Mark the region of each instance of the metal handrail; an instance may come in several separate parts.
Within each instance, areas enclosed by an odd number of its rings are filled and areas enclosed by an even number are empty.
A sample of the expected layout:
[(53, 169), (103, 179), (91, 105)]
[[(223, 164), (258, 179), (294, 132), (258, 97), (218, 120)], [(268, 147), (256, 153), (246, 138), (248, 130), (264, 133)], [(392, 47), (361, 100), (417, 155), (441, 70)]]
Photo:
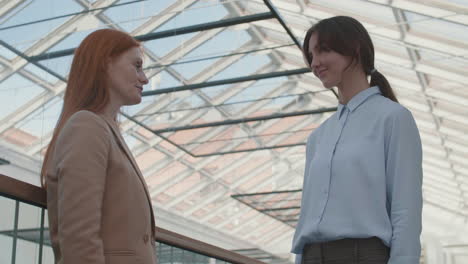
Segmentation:
[[(156, 226), (156, 241), (200, 254), (218, 259), (235, 264), (265, 264), (265, 263), (216, 246), (194, 239), (182, 235)], [(10, 198), (26, 203), (43, 208), (47, 208), (46, 191), (40, 187), (0, 174), (0, 196), (4, 196)]]

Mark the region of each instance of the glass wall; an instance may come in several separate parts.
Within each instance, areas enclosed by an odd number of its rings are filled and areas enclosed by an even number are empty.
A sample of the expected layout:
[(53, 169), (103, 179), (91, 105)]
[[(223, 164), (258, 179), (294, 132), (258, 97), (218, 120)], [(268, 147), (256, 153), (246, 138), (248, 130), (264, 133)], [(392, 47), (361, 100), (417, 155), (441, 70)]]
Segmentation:
[[(23, 264), (54, 264), (54, 258), (50, 242), (48, 231), (47, 210), (43, 208), (6, 197), (0, 193), (0, 263)], [(157, 243), (156, 247), (158, 259), (158, 263), (163, 264), (227, 264), (227, 262), (169, 245), (162, 243)]]

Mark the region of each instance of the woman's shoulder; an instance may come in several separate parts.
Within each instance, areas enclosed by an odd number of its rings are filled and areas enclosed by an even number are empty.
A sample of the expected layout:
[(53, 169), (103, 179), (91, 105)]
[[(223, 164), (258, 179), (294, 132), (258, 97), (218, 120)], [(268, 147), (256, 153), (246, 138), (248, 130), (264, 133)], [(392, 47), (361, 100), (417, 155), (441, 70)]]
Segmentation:
[(390, 130), (395, 127), (396, 124), (405, 125), (409, 125), (413, 126), (416, 122), (411, 111), (406, 107), (398, 102), (395, 102), (385, 97), (381, 96), (375, 102), (376, 106), (372, 112), (378, 114), (380, 120), (384, 122), (381, 123), (386, 127), (386, 129)]
[(396, 117), (403, 116), (412, 116), (411, 111), (407, 108), (398, 102), (393, 101), (390, 99), (383, 96), (378, 96), (374, 102), (375, 108), (374, 110), (377, 112), (381, 112), (381, 114), (388, 118), (392, 119)]
[(71, 115), (67, 122), (97, 122), (102, 123), (104, 120), (97, 114), (91, 111), (87, 110), (80, 110)]
[(56, 146), (62, 146), (55, 149), (58, 151), (67, 149), (71, 146), (85, 146), (85, 142), (107, 142), (110, 137), (112, 132), (110, 130), (103, 119), (98, 114), (85, 110), (81, 110), (71, 115), (67, 120), (57, 136)]
[(62, 130), (64, 132), (79, 133), (81, 132), (88, 133), (93, 130), (93, 133), (100, 132), (108, 134), (108, 129), (105, 121), (100, 115), (88, 110), (81, 110), (72, 114), (65, 123)]

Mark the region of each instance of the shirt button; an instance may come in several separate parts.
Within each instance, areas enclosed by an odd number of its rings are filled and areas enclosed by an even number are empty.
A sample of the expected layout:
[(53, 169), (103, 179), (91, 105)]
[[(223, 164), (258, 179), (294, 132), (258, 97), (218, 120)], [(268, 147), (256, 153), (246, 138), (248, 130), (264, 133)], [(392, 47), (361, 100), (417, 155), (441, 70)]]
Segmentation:
[(145, 244), (147, 244), (149, 239), (149, 237), (146, 233), (143, 237), (143, 240)]
[(323, 191), (324, 194), (328, 194), (328, 192), (325, 188)]

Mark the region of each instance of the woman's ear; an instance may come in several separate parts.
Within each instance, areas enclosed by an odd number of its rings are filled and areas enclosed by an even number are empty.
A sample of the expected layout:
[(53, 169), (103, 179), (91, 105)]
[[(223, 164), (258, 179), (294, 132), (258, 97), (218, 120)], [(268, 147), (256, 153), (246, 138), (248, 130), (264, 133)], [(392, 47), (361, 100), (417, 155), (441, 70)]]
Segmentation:
[(357, 45), (357, 46), (354, 51), (354, 55), (355, 61), (356, 64), (360, 64), (361, 62), (361, 49), (360, 45)]
[(361, 55), (360, 47), (359, 45), (354, 49), (354, 53), (351, 57), (351, 59), (349, 67), (354, 68), (363, 68), (362, 64)]

